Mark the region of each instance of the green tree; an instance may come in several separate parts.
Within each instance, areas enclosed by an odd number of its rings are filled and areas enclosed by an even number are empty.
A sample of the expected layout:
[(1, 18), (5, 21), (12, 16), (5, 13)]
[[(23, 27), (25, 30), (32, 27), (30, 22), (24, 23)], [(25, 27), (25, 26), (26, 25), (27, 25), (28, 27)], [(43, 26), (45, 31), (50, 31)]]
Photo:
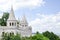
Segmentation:
[(20, 34), (17, 33), (14, 38), (14, 40), (21, 40)]
[(0, 25), (2, 26), (6, 26), (8, 17), (9, 17), (9, 13), (8, 12), (4, 12), (2, 18), (0, 20)]
[(0, 17), (0, 27), (2, 23), (2, 19)]
[(15, 36), (14, 33), (8, 33), (2, 32), (2, 40), (21, 40), (20, 34), (17, 33)]
[(51, 32), (45, 31), (47, 32), (43, 32), (43, 35), (47, 37), (51, 40), (59, 40), (59, 36), (58, 36), (52, 32)]
[(48, 40), (50, 39), (44, 36), (38, 32), (36, 32), (36, 34), (27, 38), (29, 40)]
[(2, 32), (2, 40), (8, 40), (8, 33)]

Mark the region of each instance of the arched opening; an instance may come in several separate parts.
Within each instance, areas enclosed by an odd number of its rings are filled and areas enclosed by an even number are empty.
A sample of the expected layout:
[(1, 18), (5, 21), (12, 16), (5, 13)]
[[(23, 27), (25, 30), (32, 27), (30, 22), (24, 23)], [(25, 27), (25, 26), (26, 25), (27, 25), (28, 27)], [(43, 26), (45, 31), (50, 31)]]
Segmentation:
[(14, 23), (12, 23), (12, 26), (14, 26)]
[(11, 27), (11, 22), (10, 25)]

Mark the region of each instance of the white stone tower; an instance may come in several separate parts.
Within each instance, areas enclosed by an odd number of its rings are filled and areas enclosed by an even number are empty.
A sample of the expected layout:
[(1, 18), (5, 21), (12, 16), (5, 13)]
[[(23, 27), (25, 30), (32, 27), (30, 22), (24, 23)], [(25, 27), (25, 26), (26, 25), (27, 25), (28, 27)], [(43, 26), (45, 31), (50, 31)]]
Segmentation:
[(9, 17), (7, 21), (7, 25), (8, 27), (11, 26), (17, 26), (17, 21), (14, 14), (13, 7), (14, 6), (11, 6), (11, 10), (9, 14)]
[(28, 25), (28, 23), (24, 14), (23, 16), (19, 24), (20, 24), (21, 27), (27, 27)]
[(20, 32), (23, 37), (26, 36), (31, 36), (32, 34), (32, 27), (27, 25), (29, 24), (28, 23), (24, 14), (21, 20), (20, 19), (19, 27), (21, 31)]

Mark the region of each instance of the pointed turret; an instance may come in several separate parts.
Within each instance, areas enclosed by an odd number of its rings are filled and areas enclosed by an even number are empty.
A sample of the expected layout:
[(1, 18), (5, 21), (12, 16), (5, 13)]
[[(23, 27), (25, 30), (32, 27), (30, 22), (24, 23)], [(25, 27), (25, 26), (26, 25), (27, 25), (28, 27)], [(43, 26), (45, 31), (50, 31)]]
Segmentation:
[(24, 14), (20, 22), (21, 26), (25, 27), (28, 26), (28, 23), (25, 16)]
[(11, 9), (8, 20), (16, 20), (13, 9), (13, 6), (11, 6)]
[(17, 21), (14, 14), (13, 7), (14, 6), (11, 6), (11, 10), (9, 14), (9, 17), (7, 21), (7, 26), (17, 26)]
[(27, 20), (26, 19), (25, 15), (24, 14), (21, 21), (26, 24), (28, 24)]
[(22, 20), (23, 22), (27, 23), (27, 21), (25, 15), (23, 15)]

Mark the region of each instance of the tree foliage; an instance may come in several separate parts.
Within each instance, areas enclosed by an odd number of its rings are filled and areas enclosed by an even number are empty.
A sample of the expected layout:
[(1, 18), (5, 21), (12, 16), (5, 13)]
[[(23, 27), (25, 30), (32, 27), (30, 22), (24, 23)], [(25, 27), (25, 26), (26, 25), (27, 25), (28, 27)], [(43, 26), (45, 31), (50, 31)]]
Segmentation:
[(33, 36), (32, 35), (32, 39), (35, 40), (50, 40), (48, 38), (38, 32)]
[(36, 32), (36, 34), (32, 36), (28, 37), (21, 37), (21, 35), (17, 33), (18, 34), (11, 33), (7, 33), (3, 32), (2, 35), (2, 40), (60, 40), (58, 36), (52, 32), (45, 31), (47, 32), (43, 32), (41, 35), (39, 32)]
[(2, 32), (2, 39), (0, 40), (21, 40), (20, 34), (17, 33), (15, 36), (14, 33), (8, 33)]
[(2, 26), (6, 26), (8, 17), (9, 17), (9, 13), (8, 12), (4, 12), (2, 18), (0, 20), (0, 25)]
[(58, 36), (52, 32), (51, 32), (45, 31), (47, 32), (43, 32), (43, 35), (47, 37), (51, 40), (59, 40), (59, 36)]

